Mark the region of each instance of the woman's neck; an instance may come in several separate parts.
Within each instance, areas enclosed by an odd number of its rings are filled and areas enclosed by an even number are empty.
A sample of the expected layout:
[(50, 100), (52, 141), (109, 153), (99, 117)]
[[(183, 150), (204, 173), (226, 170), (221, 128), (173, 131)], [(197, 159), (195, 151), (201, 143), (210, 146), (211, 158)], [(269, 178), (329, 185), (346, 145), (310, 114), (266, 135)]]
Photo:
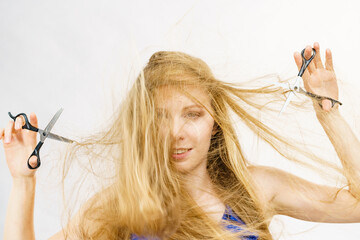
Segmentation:
[(222, 217), (225, 210), (225, 206), (219, 198), (216, 192), (215, 187), (209, 175), (207, 169), (195, 173), (187, 175), (187, 182), (186, 187), (188, 191), (191, 196), (195, 201), (199, 207), (203, 208), (203, 211), (207, 213), (209, 217), (218, 222), (220, 221)]

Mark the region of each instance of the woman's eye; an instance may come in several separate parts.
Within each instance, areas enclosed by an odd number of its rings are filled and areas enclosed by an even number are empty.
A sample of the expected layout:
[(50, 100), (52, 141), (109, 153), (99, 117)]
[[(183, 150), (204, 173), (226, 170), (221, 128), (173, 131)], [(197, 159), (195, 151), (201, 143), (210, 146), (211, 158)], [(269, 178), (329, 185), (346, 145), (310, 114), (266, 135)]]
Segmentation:
[(200, 117), (200, 113), (194, 112), (190, 112), (186, 114), (186, 117), (191, 118), (196, 118)]
[(165, 116), (167, 115), (163, 112), (157, 112), (156, 115), (157, 118), (160, 119), (167, 117)]

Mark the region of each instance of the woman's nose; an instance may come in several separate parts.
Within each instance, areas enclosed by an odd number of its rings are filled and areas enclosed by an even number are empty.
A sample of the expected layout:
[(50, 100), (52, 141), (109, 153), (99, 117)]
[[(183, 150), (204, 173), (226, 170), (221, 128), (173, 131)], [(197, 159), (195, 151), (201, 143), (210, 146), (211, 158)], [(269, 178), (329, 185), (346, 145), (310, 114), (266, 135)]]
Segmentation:
[(175, 139), (183, 139), (184, 137), (184, 123), (181, 121), (177, 119), (173, 119), (170, 128), (171, 136)]

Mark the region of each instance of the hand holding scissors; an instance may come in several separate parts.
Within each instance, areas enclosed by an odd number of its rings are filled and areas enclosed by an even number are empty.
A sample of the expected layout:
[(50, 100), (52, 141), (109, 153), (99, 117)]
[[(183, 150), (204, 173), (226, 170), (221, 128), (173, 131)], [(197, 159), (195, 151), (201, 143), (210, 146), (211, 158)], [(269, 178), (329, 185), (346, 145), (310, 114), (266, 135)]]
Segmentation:
[[(296, 93), (301, 93), (316, 100), (323, 109), (323, 110), (328, 111), (337, 103), (341, 105), (343, 104), (337, 100), (338, 96), (338, 89), (334, 72), (331, 53), (328, 48), (326, 52), (326, 58), (325, 69), (322, 63), (319, 53), (319, 44), (315, 42), (314, 48), (308, 47), (303, 50), (301, 54), (295, 53), (294, 58), (299, 69), (299, 73), (295, 81), (296, 82), (288, 87), (290, 91), (288, 95), (285, 103), (280, 111), (279, 115), (284, 111)], [(303, 82), (305, 89), (301, 87)]]
[[(27, 165), (29, 169), (35, 169), (39, 167), (41, 163), (40, 158), (40, 150), (46, 138), (54, 139), (60, 141), (71, 143), (74, 141), (57, 135), (50, 132), (53, 127), (60, 116), (63, 110), (64, 109), (61, 109), (57, 111), (57, 112), (51, 120), (44, 130), (38, 128), (32, 125), (31, 124), (28, 119), (26, 115), (27, 114), (22, 113), (18, 114), (19, 115), (13, 116), (9, 111), (9, 116), (16, 122), (16, 118), (22, 116), (25, 122), (25, 123), (22, 127), (22, 129), (26, 129), (34, 132), (38, 132), (40, 135), (40, 140), (30, 156), (27, 161)], [(35, 156), (37, 162), (35, 167), (31, 166), (29, 161), (32, 156)]]

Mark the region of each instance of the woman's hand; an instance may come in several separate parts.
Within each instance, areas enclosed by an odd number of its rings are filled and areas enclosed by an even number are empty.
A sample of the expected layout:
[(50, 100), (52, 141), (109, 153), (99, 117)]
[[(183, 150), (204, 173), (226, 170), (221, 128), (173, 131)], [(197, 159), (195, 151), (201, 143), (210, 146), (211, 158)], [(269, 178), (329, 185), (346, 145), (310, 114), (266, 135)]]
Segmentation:
[[(304, 81), (304, 86), (307, 91), (321, 96), (328, 97), (338, 100), (338, 87), (336, 78), (335, 73), (333, 67), (332, 55), (330, 49), (326, 49), (325, 64), (325, 68), (322, 62), (320, 55), (320, 48), (319, 43), (315, 42), (313, 46), (316, 52), (316, 56), (314, 58), (308, 66), (302, 77)], [(300, 69), (302, 64), (302, 58), (299, 52), (294, 52), (294, 58), (297, 65), (298, 69)], [(324, 99), (321, 104), (324, 111), (329, 111), (332, 106), (330, 100)], [(305, 58), (308, 59), (312, 56), (312, 50), (311, 46), (307, 46), (305, 50)]]
[[(8, 124), (6, 128), (0, 128), (0, 140), (3, 139), (3, 144), (5, 155), (6, 160), (11, 174), (13, 178), (29, 178), (33, 177), (36, 171), (29, 169), (27, 165), (27, 161), (36, 146), (37, 142), (37, 133), (21, 128), (25, 123), (23, 117), (18, 117), (15, 122), (11, 120)], [(35, 114), (31, 113), (29, 118), (30, 122), (34, 127), (38, 126), (37, 118)], [(36, 167), (36, 157), (33, 156), (30, 160), (30, 165)]]

